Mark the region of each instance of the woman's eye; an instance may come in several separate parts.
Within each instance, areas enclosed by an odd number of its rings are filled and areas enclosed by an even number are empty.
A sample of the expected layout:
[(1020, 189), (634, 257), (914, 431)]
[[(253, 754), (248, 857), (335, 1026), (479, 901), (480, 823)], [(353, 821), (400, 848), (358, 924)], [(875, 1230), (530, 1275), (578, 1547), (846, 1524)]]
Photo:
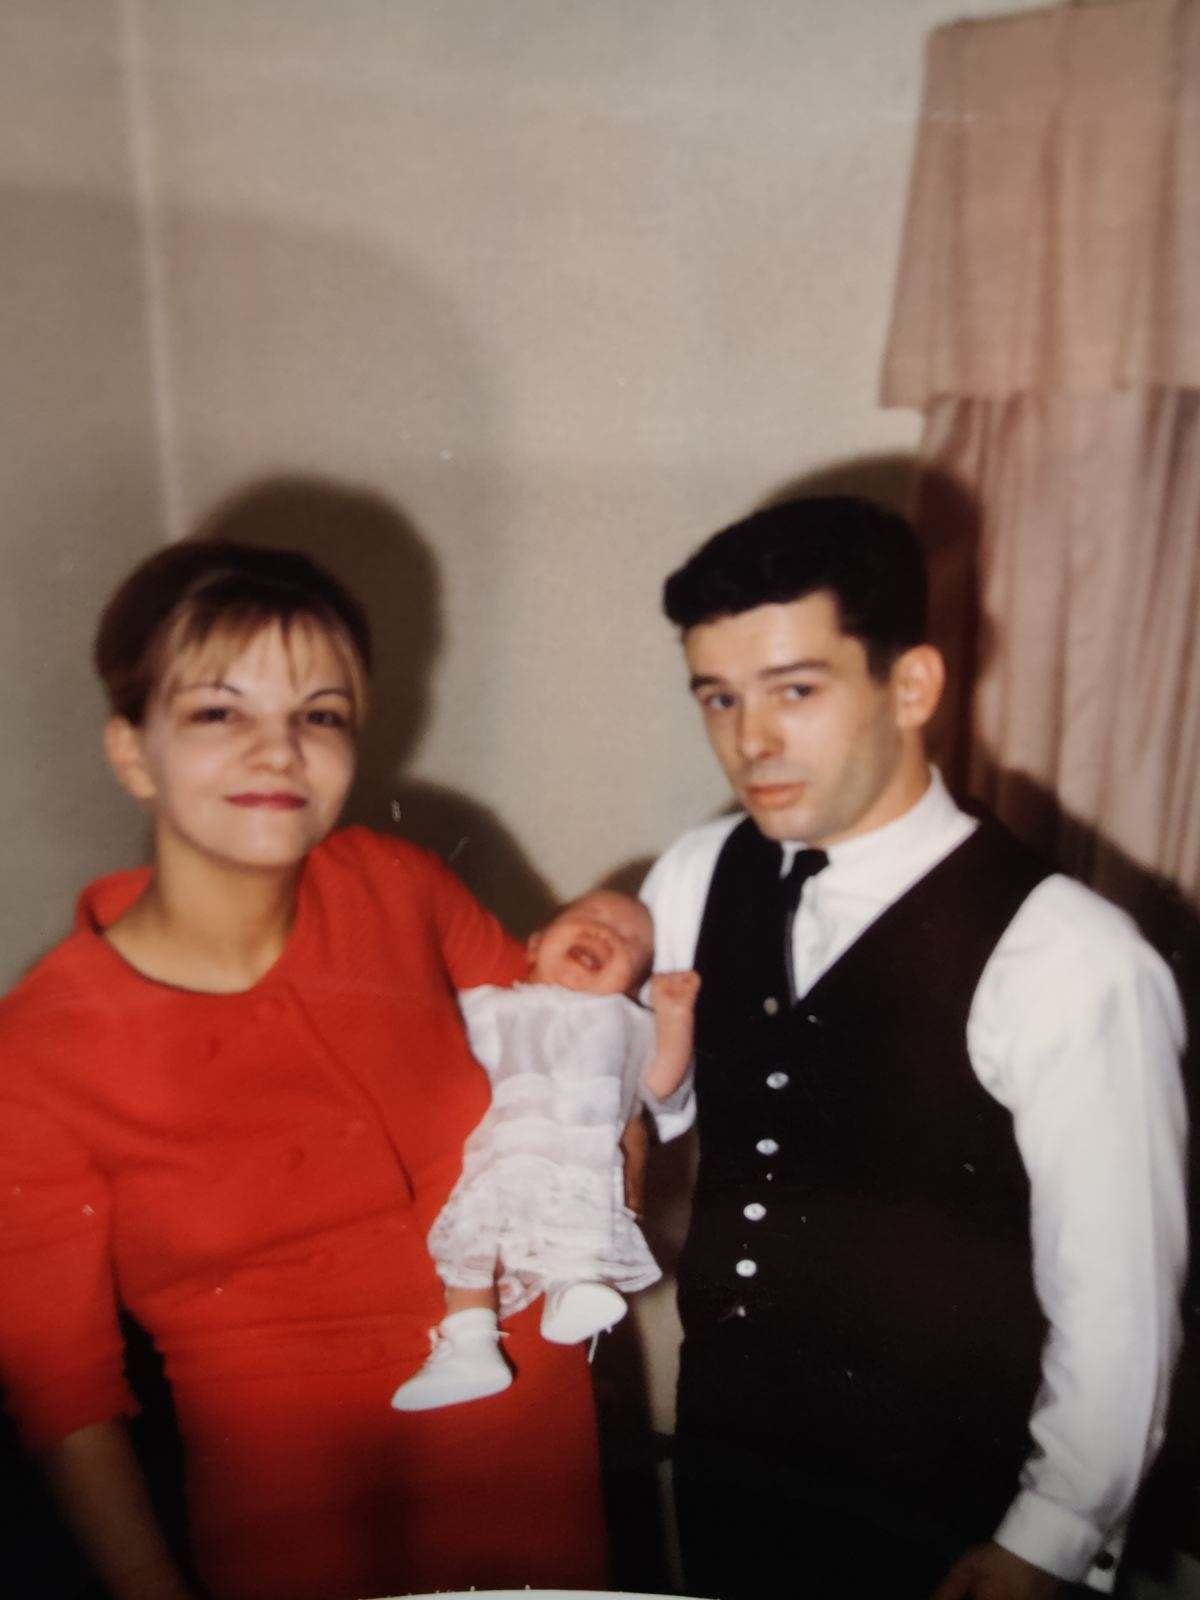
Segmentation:
[(707, 712), (718, 712), (730, 709), (734, 703), (733, 696), (723, 693), (714, 693), (703, 697), (700, 702), (703, 710)]
[(795, 700), (801, 700), (811, 697), (815, 692), (816, 686), (812, 684), (795, 683), (783, 686), (782, 692), (784, 699)]
[(316, 709), (306, 712), (306, 720), (309, 725), (341, 731), (347, 730), (349, 726), (349, 719), (347, 715), (339, 711), (331, 709)]
[(221, 723), (229, 720), (231, 713), (230, 706), (205, 706), (194, 709), (188, 716), (188, 721), (197, 724), (210, 724)]

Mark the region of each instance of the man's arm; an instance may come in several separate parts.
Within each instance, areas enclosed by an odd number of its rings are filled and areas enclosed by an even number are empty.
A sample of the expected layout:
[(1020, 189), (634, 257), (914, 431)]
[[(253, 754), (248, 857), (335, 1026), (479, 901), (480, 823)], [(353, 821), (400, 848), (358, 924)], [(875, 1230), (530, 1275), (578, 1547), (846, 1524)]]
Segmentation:
[[(1042, 1381), (1029, 1425), (1035, 1447), (1021, 1474), (1021, 1488), (989, 1545), (971, 1553), (939, 1600), (1024, 1597), (1024, 1565), (1069, 1581), (1089, 1579), (1098, 1588), (1109, 1587), (1131, 1505), (1161, 1442), (1170, 1381), (1179, 1341), (1178, 1301), (1186, 1255), (1183, 1156), (1185, 1114), (1178, 1065), (1184, 1029), (1177, 994), (1167, 969), (1123, 915), (1072, 881), (1054, 876), (1037, 888), (1013, 921), (988, 965), (972, 1007), (967, 1040), (979, 1079), (1013, 1114), (1015, 1135), (1031, 1183), (1031, 1225), (1035, 1286), (1049, 1326), (1042, 1357)], [(1022, 1568), (1003, 1561), (996, 1548), (1021, 1559)]]

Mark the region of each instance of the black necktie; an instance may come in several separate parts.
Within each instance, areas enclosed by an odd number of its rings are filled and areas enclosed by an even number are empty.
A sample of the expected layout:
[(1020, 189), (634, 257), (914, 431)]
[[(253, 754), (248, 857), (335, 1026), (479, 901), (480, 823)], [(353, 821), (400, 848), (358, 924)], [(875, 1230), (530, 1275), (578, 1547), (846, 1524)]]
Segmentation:
[(829, 863), (828, 853), (819, 849), (803, 848), (795, 853), (789, 869), (779, 880), (779, 895), (778, 912), (782, 926), (782, 937), (785, 969), (791, 1002), (795, 1004), (794, 979), (794, 966), (792, 948), (792, 927), (804, 883), (824, 869)]

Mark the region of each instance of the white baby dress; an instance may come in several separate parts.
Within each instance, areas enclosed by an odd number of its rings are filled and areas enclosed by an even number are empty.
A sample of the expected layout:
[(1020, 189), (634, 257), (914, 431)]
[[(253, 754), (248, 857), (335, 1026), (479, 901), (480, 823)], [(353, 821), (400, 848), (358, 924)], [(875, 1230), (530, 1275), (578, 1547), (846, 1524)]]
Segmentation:
[(461, 992), (459, 999), (473, 1053), (487, 1072), (492, 1086), (492, 1105), (466, 1142), (462, 1174), (429, 1234), (429, 1249), (446, 1284), (465, 1288), (488, 1288), (496, 1275), (502, 1317), (528, 1306), (551, 1282), (600, 1281), (626, 1293), (645, 1287), (661, 1276), (633, 1215), (625, 1205), (619, 1138), (636, 1104), (640, 1079), (655, 1050), (654, 1016), (624, 996), (594, 996), (550, 985), (504, 987), (486, 986)]

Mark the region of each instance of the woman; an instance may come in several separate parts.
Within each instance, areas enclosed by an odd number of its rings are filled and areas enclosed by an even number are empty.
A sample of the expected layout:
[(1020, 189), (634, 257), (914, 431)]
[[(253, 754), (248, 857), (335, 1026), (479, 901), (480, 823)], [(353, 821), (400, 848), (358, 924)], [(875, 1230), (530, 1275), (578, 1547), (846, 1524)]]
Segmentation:
[(116, 1600), (176, 1600), (194, 1595), (155, 1526), (122, 1420), (135, 1409), (122, 1374), (118, 1302), (150, 1332), (163, 1357), (184, 1444), (187, 1507), (200, 1592), (221, 1600), (326, 1600), (438, 1588), (600, 1585), (603, 1561), (591, 1392), (579, 1351), (541, 1342), (529, 1312), (513, 1322), (511, 1349), (523, 1382), (504, 1394), (433, 1416), (392, 1411), (391, 1392), (423, 1362), (441, 1296), (423, 1240), (458, 1173), (462, 1142), (487, 1105), (486, 1080), (467, 1053), (453, 991), (521, 976), (524, 955), (434, 857), (358, 828), (331, 834), (352, 777), (371, 646), (361, 608), (329, 575), (300, 555), (211, 541), (164, 549), (131, 575), (103, 613), (95, 657), (113, 709), (104, 741), (115, 774), (152, 823), (153, 866), (99, 880), (82, 896), (76, 928), (0, 1006), (0, 1373), (25, 1436), (45, 1457), (68, 1515)]

